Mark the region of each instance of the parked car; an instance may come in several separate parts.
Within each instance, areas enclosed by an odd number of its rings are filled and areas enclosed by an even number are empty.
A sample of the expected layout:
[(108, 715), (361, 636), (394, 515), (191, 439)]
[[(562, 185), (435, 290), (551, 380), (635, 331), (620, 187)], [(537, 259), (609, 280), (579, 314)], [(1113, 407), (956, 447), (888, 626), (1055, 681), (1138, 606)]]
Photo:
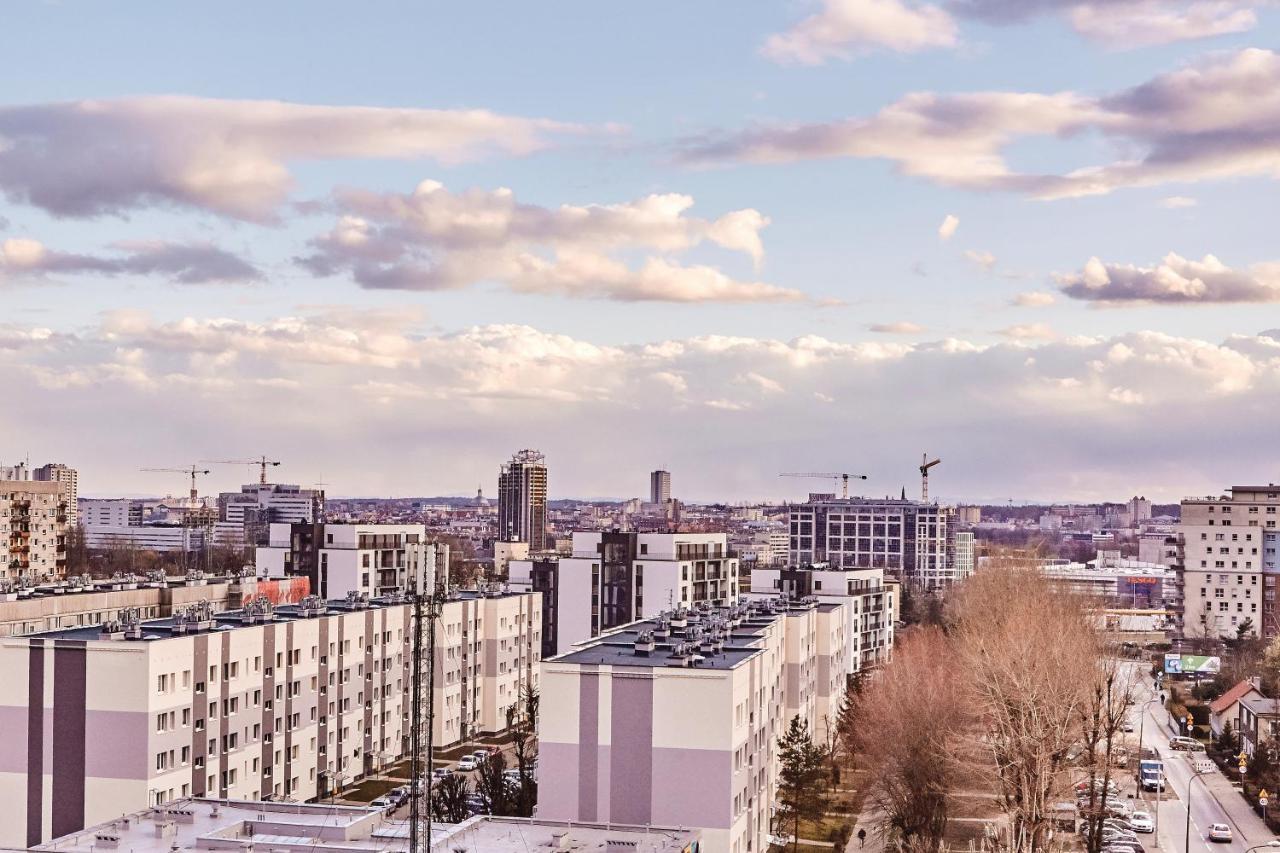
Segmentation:
[(1137, 811), (1130, 815), (1128, 821), (1128, 826), (1136, 832), (1149, 833), (1154, 833), (1155, 829), (1154, 822), (1151, 815), (1145, 812)]
[(477, 763), (482, 763), (488, 758), (491, 753), (488, 749), (478, 749), (473, 752), (472, 756)]
[(1120, 731), (1128, 733), (1131, 733), (1135, 731), (1135, 728), (1132, 722), (1126, 720), (1121, 723), (1120, 727)]
[(1108, 815), (1119, 818), (1128, 819), (1133, 810), (1131, 805), (1127, 801), (1121, 800), (1114, 800), (1108, 799), (1105, 808)]
[(1213, 842), (1217, 842), (1230, 843), (1233, 839), (1232, 832), (1229, 826), (1223, 823), (1213, 823), (1208, 832), (1208, 839)]
[(465, 756), (457, 763), (457, 770), (463, 772), (472, 771), (477, 768), (477, 764), (473, 756)]
[(1103, 853), (1147, 853), (1142, 844), (1138, 840), (1126, 841), (1121, 840), (1108, 843), (1104, 842), (1103, 849)]
[(387, 796), (383, 795), (373, 800), (370, 804), (372, 807), (383, 810), (388, 810), (394, 807), (395, 803)]
[(1205, 751), (1205, 746), (1193, 738), (1179, 736), (1170, 739), (1169, 744), (1170, 748), (1174, 750), (1185, 751)]
[(453, 773), (452, 769), (446, 767), (444, 768), (437, 768), (432, 771), (432, 777), (434, 781), (439, 781), (447, 777)]

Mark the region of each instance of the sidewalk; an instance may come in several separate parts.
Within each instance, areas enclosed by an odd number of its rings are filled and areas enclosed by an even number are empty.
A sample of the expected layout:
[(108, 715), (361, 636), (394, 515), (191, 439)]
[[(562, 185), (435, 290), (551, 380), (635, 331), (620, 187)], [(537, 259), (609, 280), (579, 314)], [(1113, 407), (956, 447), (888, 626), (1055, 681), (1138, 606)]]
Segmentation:
[[(1275, 837), (1228, 777), (1215, 767), (1213, 771), (1200, 775), (1200, 785), (1193, 795), (1202, 795), (1206, 790), (1224, 813), (1246, 846), (1264, 843)], [(1165, 708), (1164, 710), (1164, 727), (1173, 735), (1180, 735), (1180, 728)]]

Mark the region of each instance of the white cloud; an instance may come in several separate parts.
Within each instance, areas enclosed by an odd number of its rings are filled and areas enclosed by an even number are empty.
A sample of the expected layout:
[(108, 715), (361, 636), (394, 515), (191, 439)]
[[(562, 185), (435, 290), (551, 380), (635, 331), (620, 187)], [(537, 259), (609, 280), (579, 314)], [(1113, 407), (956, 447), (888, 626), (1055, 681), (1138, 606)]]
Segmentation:
[[(902, 172), (951, 187), (1018, 192), (1046, 200), (1103, 194), (1126, 188), (1251, 176), (1280, 176), (1280, 54), (1263, 49), (1247, 49), (1227, 54), (1215, 54), (1139, 85), (1102, 98), (1066, 91), (1049, 94), (992, 91), (954, 94), (910, 93), (871, 116), (807, 124), (763, 124), (730, 134), (709, 134), (684, 141), (681, 155), (686, 161), (776, 163), (839, 158), (886, 158)], [(1057, 174), (1015, 172), (1004, 159), (1004, 150), (1023, 139), (1100, 135), (1126, 154), (1109, 162), (1082, 164)]]
[(1018, 307), (1045, 307), (1053, 304), (1057, 301), (1054, 295), (1046, 292), (1032, 291), (1017, 294), (1012, 300), (1012, 304)]
[(1199, 202), (1194, 198), (1183, 196), (1172, 196), (1164, 198), (1161, 202), (1161, 206), (1167, 209), (1181, 209), (1195, 207)]
[(867, 328), (874, 333), (888, 334), (910, 335), (925, 332), (925, 327), (919, 324), (907, 321), (900, 321), (896, 322), (871, 324)]
[(981, 251), (969, 249), (964, 252), (964, 257), (971, 262), (982, 269), (987, 272), (991, 272), (994, 268), (997, 262), (997, 258), (990, 252), (985, 250)]
[(956, 232), (960, 223), (959, 218), (949, 213), (944, 219), (938, 230), (938, 236), (945, 241), (950, 239)]
[(551, 144), (556, 138), (583, 128), (541, 118), (506, 116), (487, 111), (306, 105), (276, 101), (224, 100), (182, 96), (150, 96), (103, 100), (0, 107), (0, 189), (12, 200), (29, 203), (56, 215), (80, 217), (119, 214), (160, 203), (203, 209), (244, 220), (269, 220), (295, 186), (289, 166), (295, 162), (346, 159), (432, 160), (451, 164), (491, 155), (525, 155)]
[[(949, 412), (948, 433), (985, 436), (983, 442), (954, 441), (937, 449), (953, 461), (937, 485), (942, 494), (1040, 496), (1048, 481), (1057, 495), (1128, 490), (1135, 478), (1167, 481), (1171, 495), (1217, 483), (1223, 466), (1276, 465), (1280, 455), (1267, 440), (1280, 384), (1280, 339), (1240, 335), (1218, 343), (1145, 331), (1092, 339), (1019, 339), (993, 346), (960, 341), (883, 344), (808, 336), (789, 340), (718, 336), (675, 338), (650, 344), (606, 345), (517, 325), (488, 325), (442, 333), (407, 312), (364, 315), (338, 308), (259, 322), (208, 318), (161, 321), (136, 311), (114, 313), (74, 334), (0, 322), (0, 363), (9, 393), (43, 417), (37, 443), (54, 449), (81, 441), (83, 423), (93, 423), (101, 446), (81, 464), (82, 490), (100, 494), (156, 488), (137, 468), (136, 447), (144, 445), (155, 459), (217, 451), (197, 446), (214, 435), (220, 447), (288, 441), (285, 475), (304, 484), (324, 477), (338, 494), (471, 493), (511, 449), (532, 444), (550, 454), (553, 495), (617, 494), (632, 475), (618, 468), (618, 435), (625, 435), (636, 482), (660, 460), (681, 471), (690, 498), (780, 496), (776, 472), (795, 469), (795, 435), (804, 435), (807, 458), (838, 458), (853, 433), (878, 451), (866, 462), (871, 493), (893, 492), (911, 473), (921, 446), (937, 446), (936, 412)], [(1239, 413), (1231, 438), (1212, 459), (1177, 451), (1219, 424), (1222, 404)], [(636, 429), (650, 414), (657, 393), (679, 429)], [(735, 381), (752, 373), (777, 385), (773, 391)], [(1155, 422), (1165, 431), (1157, 444), (1137, 425)], [(16, 413), (0, 424), (20, 432)], [(358, 457), (335, 449), (361, 446)], [(1090, 436), (1109, 435), (1105, 449)], [(813, 418), (817, 403), (829, 417)], [(210, 486), (234, 488), (231, 478)]]
[(1239, 270), (1229, 267), (1211, 254), (1198, 261), (1170, 253), (1157, 265), (1145, 267), (1126, 264), (1108, 264), (1095, 257), (1090, 259), (1079, 272), (1058, 276), (1059, 288), (1070, 298), (1108, 304), (1137, 303), (1173, 304), (1238, 303), (1280, 303), (1280, 262), (1261, 263)]
[(1050, 340), (1056, 338), (1056, 334), (1048, 325), (1041, 323), (1019, 324), (1000, 329), (997, 333), (1008, 338), (1019, 341)]
[[(802, 300), (799, 291), (755, 281), (740, 281), (709, 265), (683, 265), (671, 257), (705, 243), (746, 255), (758, 268), (765, 255), (760, 235), (770, 219), (754, 209), (734, 210), (712, 220), (688, 215), (695, 200), (680, 194), (649, 195), (627, 203), (549, 208), (519, 202), (510, 189), (452, 192), (436, 181), (422, 181), (411, 194), (340, 191), (335, 203), (343, 213), (332, 231), (312, 241), (313, 252), (297, 261), (316, 275), (350, 274), (361, 286), (378, 289), (431, 290), (464, 288), (482, 282), (500, 282), (513, 291), (632, 301), (654, 300), (676, 302), (781, 302)], [(653, 253), (637, 262), (621, 255), (638, 251)]]
[(952, 17), (936, 4), (906, 0), (823, 0), (820, 11), (802, 20), (786, 32), (770, 36), (762, 48), (763, 55), (780, 63), (820, 64), (831, 58), (849, 59), (854, 54), (876, 49), (885, 49), (898, 52), (916, 52), (926, 49), (953, 46), (957, 40), (957, 29)]
[(953, 47), (959, 43), (957, 16), (989, 24), (1015, 24), (1046, 14), (1061, 15), (1078, 34), (1114, 49), (1127, 49), (1211, 37), (1251, 30), (1258, 24), (1255, 9), (1269, 0), (951, 0), (937, 3), (924, 0), (822, 0), (820, 10), (796, 23), (791, 29), (768, 38), (761, 52), (780, 63), (820, 64), (832, 58), (844, 59), (876, 49), (906, 52)]
[(179, 284), (215, 284), (256, 282), (263, 277), (249, 261), (209, 243), (175, 243), (163, 241), (124, 241), (111, 245), (116, 254), (89, 255), (50, 250), (39, 241), (27, 238), (10, 238), (0, 243), (0, 279), (43, 280), (50, 276), (76, 275), (116, 276), (121, 275), (158, 276)]

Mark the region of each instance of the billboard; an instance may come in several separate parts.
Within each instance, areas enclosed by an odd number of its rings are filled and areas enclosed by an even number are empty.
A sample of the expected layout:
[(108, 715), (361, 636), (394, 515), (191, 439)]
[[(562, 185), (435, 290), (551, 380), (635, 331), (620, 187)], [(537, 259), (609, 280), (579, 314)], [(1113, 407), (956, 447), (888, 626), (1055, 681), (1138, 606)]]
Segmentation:
[(1220, 658), (1216, 656), (1209, 656), (1169, 653), (1164, 656), (1164, 673), (1169, 674), (1204, 674), (1213, 675), (1219, 673), (1221, 666)]

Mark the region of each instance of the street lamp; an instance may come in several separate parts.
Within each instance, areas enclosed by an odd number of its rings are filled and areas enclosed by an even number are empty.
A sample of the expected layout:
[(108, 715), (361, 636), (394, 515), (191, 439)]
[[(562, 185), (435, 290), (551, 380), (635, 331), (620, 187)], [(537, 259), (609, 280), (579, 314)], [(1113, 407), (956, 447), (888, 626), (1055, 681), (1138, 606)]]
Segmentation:
[[(1189, 853), (1190, 849), (1189, 843), (1191, 820), (1191, 800), (1192, 788), (1196, 779), (1201, 777), (1207, 773), (1211, 772), (1214, 768), (1206, 768), (1193, 772), (1188, 784), (1186, 808), (1186, 821), (1184, 843), (1184, 849), (1185, 853)], [(1276, 841), (1274, 846), (1280, 846), (1280, 841)]]

